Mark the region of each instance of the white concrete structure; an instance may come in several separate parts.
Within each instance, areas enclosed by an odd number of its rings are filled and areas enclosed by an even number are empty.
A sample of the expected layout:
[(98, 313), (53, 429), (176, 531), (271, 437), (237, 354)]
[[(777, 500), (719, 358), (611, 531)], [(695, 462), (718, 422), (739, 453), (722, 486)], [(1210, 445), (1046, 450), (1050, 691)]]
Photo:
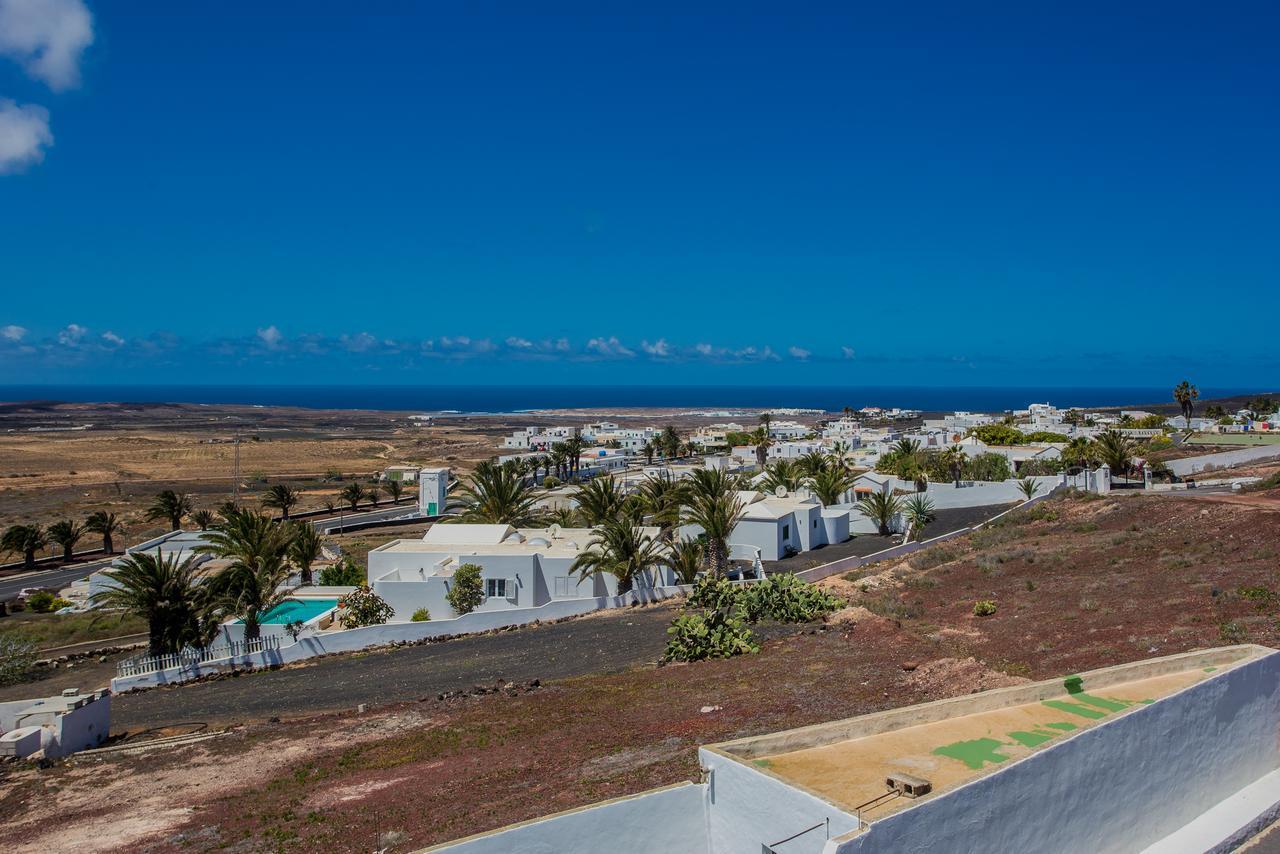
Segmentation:
[(1073, 676), (1005, 688), (700, 748), (701, 782), (662, 789), (532, 821), (428, 850), (461, 854), (624, 851), (639, 854), (867, 854), (883, 852), (1162, 852), (1228, 851), (1280, 815), (1280, 655), (1265, 647), (1239, 646), (1181, 654), (1110, 667)]
[[(617, 596), (617, 579), (608, 575), (591, 577), (569, 572), (574, 560), (589, 547), (594, 532), (588, 528), (516, 529), (507, 525), (469, 524), (435, 524), (418, 540), (394, 540), (368, 552), (368, 579), (373, 590), (395, 609), (394, 621), (408, 621), (418, 608), (427, 608), (434, 620), (455, 615), (446, 598), (456, 569), (464, 564), (479, 565), (486, 597), (477, 612), (538, 607), (554, 601)], [(662, 586), (669, 583), (669, 569), (654, 567), (657, 585), (641, 582), (638, 586)], [(649, 537), (657, 537), (658, 528), (644, 528)]]
[(419, 513), (424, 516), (437, 516), (444, 514), (447, 504), (447, 496), (450, 477), (450, 468), (424, 468), (419, 471), (418, 477), (419, 487)]
[(385, 467), (379, 478), (384, 481), (398, 481), (402, 483), (415, 483), (421, 470), (421, 466), (405, 465), (394, 465)]
[[(849, 514), (847, 508), (825, 507), (807, 492), (781, 497), (754, 491), (738, 492), (738, 499), (744, 506), (743, 516), (727, 539), (731, 557), (736, 559), (774, 561), (823, 546), (843, 542), (849, 538)], [(680, 528), (681, 538), (695, 538), (703, 533), (701, 527), (690, 525)]]
[(227, 562), (213, 558), (209, 555), (199, 554), (194, 549), (209, 543), (201, 531), (176, 531), (166, 533), (145, 542), (126, 548), (124, 554), (115, 560), (105, 569), (94, 572), (89, 577), (88, 594), (92, 596), (109, 587), (111, 583), (106, 574), (119, 566), (124, 557), (145, 553), (165, 559), (174, 558), (179, 562), (192, 558), (201, 572), (206, 575), (224, 567)]
[(110, 693), (104, 690), (81, 695), (75, 688), (64, 691), (60, 696), (35, 699), (0, 702), (0, 757), (30, 758), (39, 750), (44, 758), (55, 759), (102, 744), (110, 733)]

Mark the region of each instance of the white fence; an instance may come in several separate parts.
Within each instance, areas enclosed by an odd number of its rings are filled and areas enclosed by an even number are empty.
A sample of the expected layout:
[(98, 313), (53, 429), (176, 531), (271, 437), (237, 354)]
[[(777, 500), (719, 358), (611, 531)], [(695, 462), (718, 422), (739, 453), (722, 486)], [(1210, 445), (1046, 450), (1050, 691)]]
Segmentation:
[(158, 656), (139, 656), (120, 662), (117, 667), (117, 677), (128, 677), (149, 674), (171, 669), (181, 669), (190, 668), (205, 662), (270, 651), (279, 649), (280, 639), (276, 636), (267, 636), (249, 640), (235, 642), (203, 648), (189, 648), (176, 653)]

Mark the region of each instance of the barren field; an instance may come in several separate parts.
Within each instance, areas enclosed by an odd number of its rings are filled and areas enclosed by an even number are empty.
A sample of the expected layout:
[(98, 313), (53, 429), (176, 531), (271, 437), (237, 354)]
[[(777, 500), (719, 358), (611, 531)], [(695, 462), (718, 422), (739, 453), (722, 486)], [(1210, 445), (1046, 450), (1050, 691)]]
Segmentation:
[[(684, 666), (655, 667), (647, 662), (662, 636), (638, 642), (618, 633), (612, 643), (635, 644), (639, 663), (622, 672), (550, 678), (538, 685), (444, 699), (430, 693), (357, 716), (349, 712), (307, 716), (307, 691), (314, 692), (314, 708), (333, 707), (328, 671), (345, 659), (315, 662), (301, 682), (287, 670), (196, 686), (193, 694), (227, 685), (238, 691), (285, 677), (298, 687), (279, 723), (263, 722), (259, 709), (228, 737), (156, 754), (35, 770), (13, 765), (0, 771), (0, 815), (20, 850), (361, 851), (378, 844), (399, 852), (606, 798), (697, 777), (696, 747), (702, 743), (807, 724), (1146, 657), (1245, 641), (1280, 644), (1275, 615), (1280, 587), (1280, 504), (1274, 490), (1246, 505), (1223, 495), (1055, 499), (977, 534), (916, 554), (910, 561), (864, 568), (862, 575), (824, 583), (857, 603), (818, 627), (766, 641), (758, 655)], [(368, 655), (344, 666), (365, 692), (379, 692), (379, 674), (420, 647)], [(525, 680), (539, 660), (538, 631), (508, 633), (501, 642), (530, 644), (517, 679)], [(595, 616), (592, 621), (633, 621), (627, 631), (660, 631), (661, 625), (625, 613)], [(997, 603), (995, 615), (975, 618), (972, 605), (980, 599)], [(168, 704), (194, 689), (178, 688), (152, 695)], [(142, 716), (149, 694), (122, 699)], [(590, 643), (577, 663), (595, 669)], [(468, 641), (479, 649), (497, 637)], [(577, 632), (572, 622), (549, 628)]]

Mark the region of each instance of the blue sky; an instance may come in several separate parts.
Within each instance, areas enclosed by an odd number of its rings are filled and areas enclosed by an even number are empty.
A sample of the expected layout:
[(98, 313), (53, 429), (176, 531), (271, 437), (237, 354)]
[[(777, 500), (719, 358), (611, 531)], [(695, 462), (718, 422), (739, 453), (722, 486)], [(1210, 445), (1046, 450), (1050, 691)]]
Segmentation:
[(874, 4), (468, 3), (205, 3), (0, 0), (0, 382), (738, 383), (1161, 385), (1183, 377), (1221, 387), (1276, 385), (1280, 245), (1280, 7), (1273, 3), (1104, 3)]

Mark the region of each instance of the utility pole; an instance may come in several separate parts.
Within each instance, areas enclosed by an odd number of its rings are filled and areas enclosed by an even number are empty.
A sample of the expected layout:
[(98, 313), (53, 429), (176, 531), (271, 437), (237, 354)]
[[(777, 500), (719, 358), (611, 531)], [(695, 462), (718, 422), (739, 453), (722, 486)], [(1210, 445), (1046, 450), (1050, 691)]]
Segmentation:
[(240, 448), (241, 440), (240, 429), (237, 425), (233, 440), (234, 448), (233, 483), (233, 503), (238, 509), (240, 497)]

